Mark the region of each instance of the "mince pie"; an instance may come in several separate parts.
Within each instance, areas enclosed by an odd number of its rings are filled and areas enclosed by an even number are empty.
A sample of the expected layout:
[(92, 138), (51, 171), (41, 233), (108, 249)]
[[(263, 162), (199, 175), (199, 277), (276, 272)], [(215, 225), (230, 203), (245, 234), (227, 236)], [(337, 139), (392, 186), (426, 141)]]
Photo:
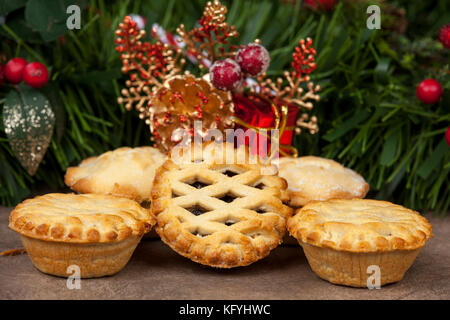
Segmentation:
[(370, 187), (361, 176), (352, 170), (343, 166), (335, 161), (329, 159), (312, 156), (303, 156), (305, 157), (293, 158), (286, 157), (279, 160), (279, 176), (287, 180), (290, 199), (290, 205), (294, 207), (300, 207), (305, 205), (311, 201), (322, 201), (330, 199), (341, 199), (364, 198)]
[(268, 255), (270, 251), (281, 243), (286, 227), (286, 220), (293, 211), (281, 201), (288, 201), (285, 180), (275, 175), (276, 170), (270, 170), (255, 157), (250, 156), (247, 149), (243, 147), (235, 149), (231, 143), (192, 144), (184, 149), (175, 156), (175, 150), (171, 150), (170, 158), (159, 168), (155, 178), (152, 194), (152, 212), (157, 218), (156, 230), (162, 240), (178, 253), (198, 263), (220, 268), (228, 268), (248, 265)]
[(83, 160), (78, 167), (69, 167), (65, 176), (65, 183), (73, 190), (80, 193), (85, 193), (108, 194), (131, 199), (141, 203), (148, 201), (149, 199), (154, 176), (156, 169), (168, 158), (157, 149), (148, 146), (134, 148), (124, 147), (111, 151), (109, 151), (97, 157), (93, 157)]
[(9, 221), (9, 227), (20, 234), (22, 242), (35, 267), (45, 273), (65, 277), (69, 276), (68, 267), (74, 265), (79, 266), (82, 278), (100, 277), (117, 273), (126, 265), (143, 235), (154, 225), (155, 220), (149, 212), (133, 200), (106, 195), (89, 194), (83, 195), (53, 193), (26, 200), (17, 206), (11, 213)]
[(312, 202), (297, 211), (288, 221), (288, 229), (290, 234), (297, 239), (301, 246), (313, 271), (320, 277), (333, 283), (357, 287), (365, 287), (370, 273), (368, 267), (373, 265), (380, 268), (380, 285), (400, 281), (426, 242), (432, 235), (432, 227), (426, 219), (416, 212), (398, 205), (384, 201), (361, 199), (351, 200), (331, 200), (323, 202)]

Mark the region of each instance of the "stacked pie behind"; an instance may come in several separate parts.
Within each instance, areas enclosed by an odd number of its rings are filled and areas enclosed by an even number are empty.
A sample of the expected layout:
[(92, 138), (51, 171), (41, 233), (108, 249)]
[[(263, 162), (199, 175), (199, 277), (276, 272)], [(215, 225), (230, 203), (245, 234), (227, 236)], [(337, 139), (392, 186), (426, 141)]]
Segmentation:
[(370, 187), (361, 176), (354, 171), (343, 166), (334, 160), (312, 156), (306, 156), (295, 158), (285, 157), (279, 159), (279, 176), (287, 180), (291, 207), (301, 207), (312, 201), (325, 201), (331, 199), (341, 199), (364, 198)]
[(124, 147), (111, 151), (109, 151), (97, 157), (93, 157), (83, 160), (78, 167), (69, 167), (65, 176), (65, 183), (73, 190), (80, 193), (84, 193), (107, 194), (131, 199), (144, 204), (149, 200), (155, 172), (158, 167), (166, 160), (166, 156), (157, 149), (147, 146), (134, 148)]
[(270, 251), (280, 244), (286, 229), (286, 220), (293, 211), (282, 202), (287, 200), (286, 181), (276, 175), (274, 168), (266, 166), (252, 160), (246, 148), (235, 149), (232, 144), (210, 143), (202, 145), (192, 145), (184, 150), (176, 157), (173, 149), (169, 158), (157, 172), (152, 193), (152, 212), (157, 218), (157, 232), (163, 241), (180, 254), (198, 263), (220, 268), (228, 268), (248, 265), (268, 255)]

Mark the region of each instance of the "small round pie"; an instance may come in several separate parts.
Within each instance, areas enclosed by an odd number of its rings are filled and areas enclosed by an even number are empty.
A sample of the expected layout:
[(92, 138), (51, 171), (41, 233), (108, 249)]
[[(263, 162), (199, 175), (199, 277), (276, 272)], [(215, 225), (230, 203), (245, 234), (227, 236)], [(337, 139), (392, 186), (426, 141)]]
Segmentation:
[(248, 265), (266, 256), (281, 243), (286, 230), (286, 221), (293, 211), (281, 202), (287, 199), (285, 180), (276, 176), (276, 170), (271, 170), (258, 162), (252, 162), (247, 149), (242, 147), (236, 149), (230, 143), (207, 143), (203, 145), (192, 145), (181, 151), (179, 159), (173, 155), (177, 154), (172, 150), (168, 160), (159, 168), (155, 178), (152, 194), (152, 212), (157, 218), (156, 230), (162, 240), (178, 253), (198, 263), (219, 268), (229, 268)]
[(91, 157), (82, 161), (79, 166), (68, 168), (65, 177), (65, 183), (73, 190), (80, 193), (86, 193), (107, 194), (131, 199), (141, 203), (149, 200), (155, 172), (158, 167), (168, 158), (156, 148), (146, 146), (134, 148), (124, 147), (104, 153), (97, 157)]
[(89, 194), (83, 195), (53, 193), (26, 200), (20, 204), (11, 212), (9, 220), (9, 227), (20, 234), (22, 242), (35, 267), (45, 273), (65, 277), (69, 276), (68, 268), (73, 265), (80, 267), (81, 278), (100, 277), (117, 273), (126, 265), (144, 233), (149, 231), (156, 221), (147, 209), (142, 208), (139, 204), (132, 200), (106, 195)]
[(290, 198), (290, 205), (294, 207), (300, 207), (305, 205), (311, 201), (323, 201), (331, 199), (341, 199), (364, 198), (370, 187), (361, 176), (352, 170), (343, 166), (334, 160), (312, 156), (305, 156), (303, 157), (294, 158), (284, 157), (279, 159), (279, 176), (287, 180), (288, 186), (288, 191)]
[(370, 266), (380, 267), (380, 285), (400, 281), (428, 239), (432, 237), (432, 227), (427, 220), (418, 213), (407, 208), (384, 201), (361, 199), (347, 200), (343, 199), (320, 202), (312, 202), (297, 211), (288, 221), (287, 226), (290, 234), (297, 239), (303, 249), (312, 270), (320, 277), (333, 283), (357, 287), (366, 287), (368, 281)]

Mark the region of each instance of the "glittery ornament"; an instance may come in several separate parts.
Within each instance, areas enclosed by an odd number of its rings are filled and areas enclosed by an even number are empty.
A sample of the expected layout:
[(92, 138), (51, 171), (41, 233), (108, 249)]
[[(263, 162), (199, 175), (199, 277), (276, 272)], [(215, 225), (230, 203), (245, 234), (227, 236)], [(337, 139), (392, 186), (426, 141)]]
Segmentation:
[(266, 72), (267, 69), (270, 63), (270, 56), (268, 52), (265, 47), (258, 43), (250, 43), (239, 50), (236, 55), (236, 61), (239, 65), (244, 73), (246, 73), (252, 76), (256, 76)]
[[(233, 105), (230, 93), (216, 89), (207, 80), (196, 78), (192, 75), (176, 76), (169, 80), (166, 85), (157, 91), (149, 104), (148, 112), (149, 116), (148, 122), (155, 141), (158, 146), (166, 152), (174, 145), (181, 141), (183, 132), (176, 129), (184, 129), (191, 136), (195, 134), (203, 137), (207, 134), (209, 129), (218, 129), (222, 132), (233, 125), (231, 118), (233, 113)], [(201, 126), (197, 132), (194, 132), (194, 121), (201, 121)]]
[(235, 61), (229, 58), (217, 61), (211, 66), (210, 71), (210, 80), (213, 85), (217, 88), (221, 90), (228, 90), (233, 91), (239, 89), (242, 85), (243, 76), (239, 64)]
[(6, 98), (3, 110), (3, 120), (5, 131), (12, 149), (21, 164), (31, 176), (35, 174), (51, 140), (55, 121), (55, 116), (48, 100), (40, 93), (35, 89), (24, 86), (19, 86), (20, 93), (12, 89)]

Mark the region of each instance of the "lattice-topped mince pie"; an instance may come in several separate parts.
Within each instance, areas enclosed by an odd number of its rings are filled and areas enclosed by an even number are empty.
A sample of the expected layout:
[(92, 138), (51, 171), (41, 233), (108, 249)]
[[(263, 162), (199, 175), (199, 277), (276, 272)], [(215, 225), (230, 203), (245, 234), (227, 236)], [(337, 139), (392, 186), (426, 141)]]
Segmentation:
[(153, 180), (156, 169), (168, 158), (157, 149), (147, 146), (134, 148), (124, 147), (111, 151), (109, 151), (97, 157), (93, 157), (83, 160), (78, 167), (69, 167), (65, 176), (65, 182), (71, 189), (80, 193), (85, 193), (108, 194), (128, 198), (141, 203), (149, 200)]
[(152, 215), (133, 200), (106, 195), (87, 194), (83, 195), (53, 193), (26, 200), (17, 206), (11, 213), (9, 221), (9, 227), (20, 234), (22, 242), (35, 267), (45, 273), (65, 277), (69, 276), (68, 267), (74, 265), (79, 267), (83, 278), (99, 277), (117, 273), (126, 265), (144, 233), (148, 232), (156, 222)]
[(260, 163), (251, 163), (247, 149), (242, 147), (235, 149), (232, 144), (207, 143), (203, 145), (192, 145), (180, 153), (182, 159), (175, 157), (175, 150), (171, 150), (170, 158), (159, 168), (155, 178), (152, 194), (152, 212), (157, 218), (156, 230), (162, 240), (178, 253), (198, 263), (221, 268), (228, 268), (248, 265), (268, 255), (270, 251), (281, 243), (286, 227), (286, 220), (293, 211), (281, 201), (287, 201), (286, 182)]
[(361, 176), (354, 171), (343, 166), (334, 160), (312, 156), (303, 156), (305, 157), (293, 158), (285, 157), (279, 159), (279, 176), (285, 178), (288, 183), (288, 190), (290, 198), (290, 206), (299, 207), (306, 205), (309, 201), (323, 201), (331, 199), (341, 199), (364, 198), (370, 187)]
[(288, 221), (288, 229), (290, 234), (297, 239), (303, 248), (304, 252), (313, 271), (322, 278), (333, 283), (359, 287), (367, 286), (367, 279), (373, 271), (368, 272), (368, 266), (380, 267), (380, 285), (400, 281), (426, 242), (432, 235), (432, 227), (426, 219), (416, 212), (398, 205), (383, 201), (363, 199), (353, 199), (351, 200), (332, 200), (321, 202), (312, 202), (297, 211)]

